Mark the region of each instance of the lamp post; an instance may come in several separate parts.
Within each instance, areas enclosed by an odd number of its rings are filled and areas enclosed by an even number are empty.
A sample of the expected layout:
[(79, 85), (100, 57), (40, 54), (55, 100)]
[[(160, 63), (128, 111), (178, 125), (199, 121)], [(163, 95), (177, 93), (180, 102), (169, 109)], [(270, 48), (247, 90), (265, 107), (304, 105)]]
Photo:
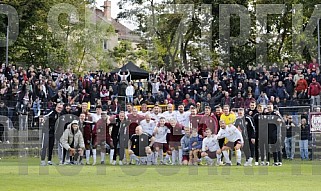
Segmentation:
[(8, 65), (8, 54), (9, 40), (9, 25), (6, 26), (7, 31), (6, 38), (6, 63), (5, 67), (9, 66)]
[(318, 18), (318, 64), (320, 64), (321, 62), (320, 47), (320, 18)]

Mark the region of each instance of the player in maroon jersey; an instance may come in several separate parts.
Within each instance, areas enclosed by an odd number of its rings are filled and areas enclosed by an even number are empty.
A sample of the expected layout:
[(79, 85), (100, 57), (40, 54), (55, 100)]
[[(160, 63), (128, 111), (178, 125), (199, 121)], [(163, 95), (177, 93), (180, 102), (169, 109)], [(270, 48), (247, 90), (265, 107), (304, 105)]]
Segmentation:
[(178, 158), (178, 164), (181, 164), (182, 158), (182, 150), (180, 141), (183, 136), (182, 130), (183, 132), (184, 127), (175, 120), (177, 119), (171, 118), (170, 118), (168, 123), (165, 124), (168, 128), (170, 131), (171, 132), (167, 134), (167, 141), (169, 145), (169, 150), (172, 157), (172, 164), (175, 165), (177, 164), (177, 156)]

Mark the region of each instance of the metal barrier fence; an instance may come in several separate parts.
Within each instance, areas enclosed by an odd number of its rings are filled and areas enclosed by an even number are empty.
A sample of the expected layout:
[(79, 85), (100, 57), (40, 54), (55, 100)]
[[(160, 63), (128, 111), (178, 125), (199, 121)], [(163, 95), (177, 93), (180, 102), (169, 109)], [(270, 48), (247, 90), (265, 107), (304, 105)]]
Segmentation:
[[(29, 152), (29, 156), (31, 155), (35, 156), (39, 156), (39, 151), (41, 147), (42, 132), (41, 129), (33, 117), (26, 118), (23, 116), (17, 120), (19, 121), (13, 121), (13, 123), (17, 123), (19, 125), (15, 128), (10, 128), (8, 125), (4, 135), (4, 142), (8, 141), (9, 145), (4, 143), (0, 144), (0, 156), (16, 155), (18, 153), (20, 155), (26, 152)], [(305, 116), (309, 116), (310, 106), (297, 106), (295, 107), (280, 107), (279, 110), (285, 115), (293, 115), (295, 123), (299, 124), (300, 117)], [(312, 134), (312, 138), (309, 142), (309, 148), (310, 158), (317, 159), (321, 158), (321, 134)], [(300, 140), (299, 131), (295, 131), (295, 158), (300, 158), (299, 138)], [(160, 105), (164, 110), (167, 109), (167, 105)], [(148, 105), (148, 109), (154, 107), (154, 105)], [(26, 124), (28, 124), (26, 129)]]

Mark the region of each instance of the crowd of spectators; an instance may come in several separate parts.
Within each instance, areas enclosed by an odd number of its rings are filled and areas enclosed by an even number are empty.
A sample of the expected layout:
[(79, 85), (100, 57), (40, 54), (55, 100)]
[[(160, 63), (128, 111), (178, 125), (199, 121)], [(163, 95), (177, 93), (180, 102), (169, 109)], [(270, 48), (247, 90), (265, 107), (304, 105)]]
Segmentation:
[(8, 115), (11, 119), (20, 114), (27, 114), (38, 116), (50, 110), (55, 103), (60, 102), (66, 104), (75, 105), (90, 101), (90, 105), (102, 105), (104, 110), (118, 113), (125, 106), (119, 105), (119, 101), (126, 97), (126, 101), (136, 105), (144, 103), (151, 105), (173, 103), (176, 107), (183, 103), (186, 109), (192, 104), (201, 109), (207, 104), (213, 109), (218, 105), (228, 105), (232, 108), (249, 108), (250, 101), (255, 101), (259, 104), (264, 105), (271, 102), (280, 107), (310, 104), (320, 105), (321, 78), (320, 67), (314, 58), (310, 63), (296, 61), (290, 63), (274, 64), (268, 67), (264, 65), (250, 66), (246, 68), (236, 67), (208, 67), (201, 70), (181, 71), (176, 68), (174, 72), (162, 71), (151, 73), (148, 80), (130, 81), (130, 71), (124, 71), (113, 74), (101, 71), (95, 72), (88, 72), (82, 76), (77, 76), (69, 70), (45, 68), (32, 66), (26, 68), (9, 65), (5, 67), (4, 63), (0, 71), (0, 100), (9, 108)]
[(0, 114), (8, 116), (15, 125), (25, 124), (18, 120), (21, 115), (36, 118), (53, 110), (57, 103), (64, 104), (64, 110), (73, 110), (75, 105), (81, 112), (81, 104), (86, 103), (94, 108), (99, 105), (108, 115), (117, 114), (121, 111), (126, 109), (125, 105), (166, 105), (171, 104), (176, 108), (183, 105), (185, 110), (189, 110), (194, 105), (198, 113), (203, 113), (205, 108), (210, 107), (213, 112), (219, 105), (231, 108), (243, 108), (247, 110), (253, 102), (265, 107), (269, 104), (278, 107), (283, 107), (303, 105), (320, 105), (321, 80), (320, 67), (315, 58), (309, 64), (297, 62), (278, 64), (274, 64), (268, 67), (264, 65), (250, 66), (246, 68), (236, 67), (206, 67), (201, 70), (183, 71), (176, 69), (172, 72), (159, 70), (150, 74), (148, 79), (132, 81), (130, 71), (120, 71), (114, 74), (101, 71), (88, 72), (81, 76), (77, 76), (70, 70), (44, 68), (31, 66), (27, 69), (10, 65), (2, 65), (0, 72)]

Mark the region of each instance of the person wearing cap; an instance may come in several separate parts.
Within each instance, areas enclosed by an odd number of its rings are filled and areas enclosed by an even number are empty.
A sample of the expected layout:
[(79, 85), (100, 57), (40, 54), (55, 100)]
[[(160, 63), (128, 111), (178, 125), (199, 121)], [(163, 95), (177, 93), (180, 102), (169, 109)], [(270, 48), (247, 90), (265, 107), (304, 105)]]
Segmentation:
[[(76, 162), (76, 164), (82, 164), (83, 151), (85, 147), (83, 136), (80, 130), (79, 129), (78, 121), (76, 119), (69, 124), (60, 139), (60, 142), (65, 150), (69, 151), (70, 158), (70, 162), (72, 163)], [(78, 161), (77, 157), (79, 153), (79, 162), (76, 161)], [(73, 160), (73, 157), (75, 157), (75, 160)]]
[(320, 97), (321, 87), (319, 83), (319, 82), (316, 81), (316, 78), (312, 78), (312, 82), (309, 86), (308, 91), (308, 95), (311, 99), (311, 105), (316, 106), (320, 106)]

